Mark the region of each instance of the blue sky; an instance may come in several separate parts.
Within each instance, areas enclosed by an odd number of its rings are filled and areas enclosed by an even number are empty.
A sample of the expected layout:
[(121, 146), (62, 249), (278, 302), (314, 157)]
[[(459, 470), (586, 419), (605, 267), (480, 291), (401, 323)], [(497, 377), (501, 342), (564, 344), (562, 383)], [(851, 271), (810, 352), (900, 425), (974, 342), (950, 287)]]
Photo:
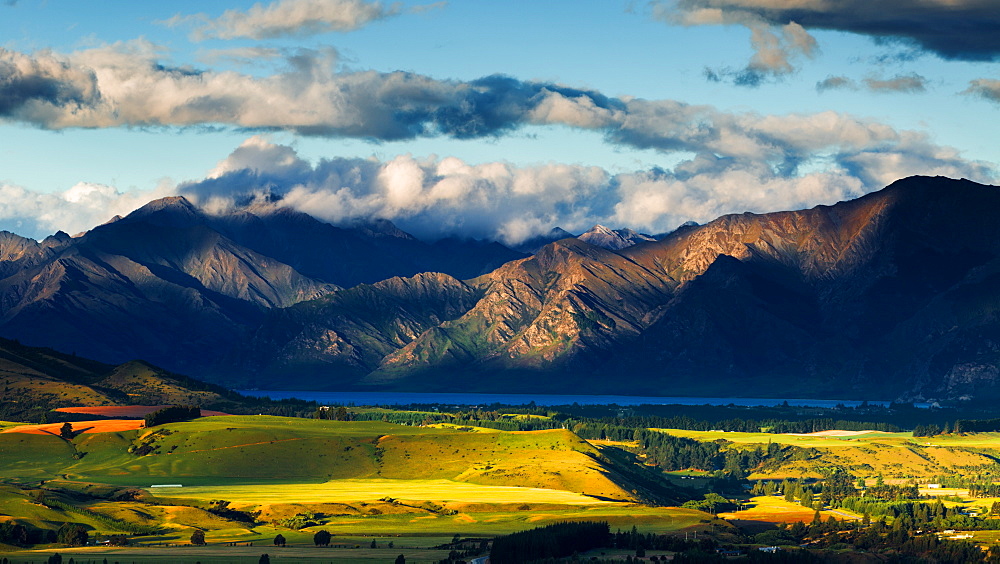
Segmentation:
[(386, 218), (425, 238), (456, 234), (515, 242), (558, 226), (578, 232), (597, 222), (657, 233), (689, 220), (704, 222), (722, 213), (800, 208), (858, 196), (911, 174), (938, 174), (994, 182), (1000, 156), (994, 141), (1000, 100), (999, 8), (984, 0), (886, 0), (875, 9), (860, 0), (713, 0), (496, 2), (483, 0), (383, 3), (360, 0), (277, 0), (273, 2), (73, 2), (69, 0), (7, 0), (0, 9), (0, 228), (39, 238), (60, 229), (76, 233), (158, 197), (181, 193), (209, 210), (225, 210), (262, 193), (282, 195), (282, 202), (335, 223), (361, 218)]

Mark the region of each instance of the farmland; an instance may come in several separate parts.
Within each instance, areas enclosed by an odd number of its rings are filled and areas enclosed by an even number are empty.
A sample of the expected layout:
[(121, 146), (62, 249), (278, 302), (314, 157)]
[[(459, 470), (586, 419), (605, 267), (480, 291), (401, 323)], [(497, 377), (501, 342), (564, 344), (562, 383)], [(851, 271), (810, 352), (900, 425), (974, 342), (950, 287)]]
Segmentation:
[[(676, 507), (653, 507), (640, 504), (644, 485), (634, 482), (636, 470), (624, 467), (598, 447), (563, 429), (517, 432), (450, 425), (412, 426), (375, 421), (351, 422), (260, 416), (217, 416), (143, 429), (133, 419), (74, 423), (75, 437), (60, 438), (58, 424), (24, 426), (4, 425), (0, 438), (0, 508), (15, 521), (44, 529), (48, 523), (77, 522), (104, 536), (133, 530), (133, 542), (144, 549), (128, 549), (129, 559), (157, 561), (159, 545), (187, 545), (194, 530), (204, 531), (209, 548), (186, 547), (183, 554), (211, 562), (222, 551), (227, 559), (241, 555), (229, 543), (268, 545), (279, 532), (297, 547), (281, 554), (305, 560), (318, 556), (310, 543), (314, 532), (325, 529), (339, 539), (365, 537), (350, 559), (387, 559), (389, 553), (367, 548), (372, 536), (383, 536), (402, 548), (413, 547), (412, 561), (438, 561), (442, 555), (428, 547), (444, 544), (454, 536), (490, 537), (566, 520), (606, 521), (612, 526), (658, 533), (705, 528), (711, 517), (700, 511)], [(248, 559), (261, 553), (257, 548), (243, 547)], [(80, 548), (80, 558), (95, 554), (94, 549)]]
[[(60, 437), (61, 424), (27, 425), (0, 422), (0, 521), (51, 530), (61, 523), (79, 523), (94, 535), (129, 534), (131, 549), (81, 547), (68, 554), (158, 562), (168, 553), (201, 561), (254, 562), (263, 551), (302, 561), (331, 558), (387, 561), (404, 552), (408, 561), (438, 561), (456, 549), (453, 538), (484, 539), (567, 521), (605, 521), (612, 529), (657, 534), (698, 532), (731, 542), (781, 524), (807, 524), (824, 521), (860, 522), (861, 514), (818, 500), (822, 484), (834, 471), (848, 474), (850, 482), (925, 483), (935, 475), (978, 476), (997, 468), (993, 458), (1000, 447), (1000, 435), (987, 433), (916, 438), (901, 432), (837, 431), (803, 434), (644, 429), (631, 440), (610, 428), (605, 438), (586, 440), (580, 437), (606, 432), (582, 427), (508, 431), (496, 426), (527, 423), (553, 426), (550, 415), (493, 414), (494, 428), (450, 421), (440, 412), (403, 412), (366, 408), (353, 413), (383, 420), (343, 421), (266, 416), (212, 416), (142, 429), (134, 420), (74, 421), (72, 437)], [(787, 479), (808, 498), (750, 494), (718, 468), (742, 464), (752, 485)], [(970, 501), (968, 488), (922, 489), (922, 495), (943, 495), (954, 514), (969, 508), (985, 513), (994, 497)], [(707, 500), (721, 487), (733, 504), (714, 517)], [(658, 458), (666, 449), (688, 450), (692, 466), (666, 467), (684, 458)], [(314, 534), (330, 532), (335, 549), (311, 547)], [(194, 533), (204, 533), (206, 547), (190, 546)], [(280, 549), (271, 543), (280, 533), (290, 546)], [(650, 437), (678, 437), (665, 443), (650, 443)], [(424, 424), (388, 422), (392, 418)]]

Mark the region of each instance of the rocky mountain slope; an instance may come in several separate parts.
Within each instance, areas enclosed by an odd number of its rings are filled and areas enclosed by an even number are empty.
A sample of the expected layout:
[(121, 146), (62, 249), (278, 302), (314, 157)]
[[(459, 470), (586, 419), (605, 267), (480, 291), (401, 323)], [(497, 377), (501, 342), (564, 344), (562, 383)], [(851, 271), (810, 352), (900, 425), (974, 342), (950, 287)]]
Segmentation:
[(432, 327), (382, 359), (378, 368), (360, 380), (361, 385), (399, 389), (582, 392), (701, 395), (866, 397), (870, 398), (990, 396), (998, 394), (1000, 271), (1000, 226), (992, 217), (1000, 205), (997, 188), (939, 178), (911, 178), (857, 200), (803, 211), (725, 216), (705, 225), (683, 228), (660, 241), (643, 243), (614, 252), (572, 239), (551, 243), (534, 255), (467, 282), (483, 295), (466, 313)]
[[(71, 241), (61, 236), (34, 246), (8, 236), (13, 273), (0, 281), (0, 332), (106, 360), (129, 354), (228, 384), (276, 388), (574, 392), (665, 395), (816, 396), (847, 398), (943, 398), (1000, 396), (1000, 223), (993, 217), (1000, 206), (1000, 189), (965, 181), (915, 176), (853, 201), (799, 211), (725, 216), (704, 225), (686, 226), (660, 239), (611, 250), (574, 237), (547, 243), (533, 255), (489, 267), (515, 251), (479, 242), (447, 241), (428, 246), (383, 223), (342, 230), (288, 210), (207, 216), (180, 200), (163, 200)], [(449, 274), (415, 274), (420, 268)]]
[(435, 270), (469, 278), (524, 255), (495, 243), (468, 241), (421, 242), (386, 222), (360, 224), (352, 228), (339, 228), (302, 213), (280, 208), (249, 208), (233, 213), (211, 216), (179, 197), (155, 200), (124, 218), (117, 218), (74, 239), (60, 233), (40, 243), (5, 233), (0, 235), (0, 335), (116, 363), (141, 358), (183, 372), (196, 372), (239, 343), (245, 332), (261, 323), (266, 311), (317, 298), (347, 286)]

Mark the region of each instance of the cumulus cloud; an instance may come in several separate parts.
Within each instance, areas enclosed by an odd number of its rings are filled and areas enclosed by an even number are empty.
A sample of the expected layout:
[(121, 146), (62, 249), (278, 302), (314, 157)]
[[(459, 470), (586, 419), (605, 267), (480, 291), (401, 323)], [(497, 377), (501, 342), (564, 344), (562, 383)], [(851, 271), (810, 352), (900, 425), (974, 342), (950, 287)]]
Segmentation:
[[(741, 156), (724, 156), (705, 150), (667, 170), (655, 169), (614, 174), (598, 167), (552, 163), (520, 167), (504, 162), (472, 164), (453, 157), (399, 155), (391, 159), (329, 158), (312, 163), (299, 156), (294, 148), (272, 142), (266, 135), (251, 136), (202, 178), (177, 185), (165, 184), (146, 192), (121, 192), (110, 186), (82, 182), (61, 193), (40, 194), (15, 185), (0, 183), (0, 227), (38, 239), (59, 230), (76, 233), (128, 212), (157, 197), (182, 194), (210, 213), (220, 213), (251, 204), (258, 209), (284, 205), (336, 224), (352, 224), (359, 219), (388, 219), (415, 235), (430, 240), (451, 236), (486, 238), (514, 244), (558, 226), (577, 233), (599, 223), (656, 233), (668, 231), (687, 221), (707, 222), (725, 213), (797, 209), (856, 197), (912, 174), (935, 174), (989, 181), (995, 173), (987, 164), (964, 161), (954, 149), (937, 146), (917, 132), (896, 132), (884, 126), (845, 123), (833, 112), (814, 116), (754, 117), (758, 136), (801, 147), (806, 156), (810, 147), (826, 147), (832, 152), (824, 169), (805, 173), (774, 167), (758, 155), (760, 149), (743, 149)], [(718, 142), (731, 144), (735, 154), (746, 140), (733, 137)], [(839, 135), (836, 147), (829, 147), (829, 137)]]
[(175, 193), (175, 186), (163, 185), (148, 191), (134, 191), (122, 192), (111, 186), (85, 182), (78, 183), (63, 192), (51, 193), (35, 192), (18, 185), (0, 182), (0, 226), (22, 236), (40, 239), (61, 230), (71, 234), (82, 232), (111, 219), (116, 215), (125, 215), (153, 199)]
[[(919, 135), (906, 135), (907, 152), (868, 150), (847, 153), (826, 171), (788, 176), (762, 162), (700, 154), (669, 169), (612, 174), (600, 168), (553, 163), (523, 168), (500, 162), (471, 165), (456, 158), (399, 156), (384, 162), (372, 159), (324, 159), (314, 165), (300, 159), (291, 147), (275, 144), (260, 136), (252, 137), (216, 166), (208, 178), (179, 186), (177, 191), (211, 212), (227, 211), (253, 201), (256, 205), (288, 206), (333, 223), (350, 223), (358, 219), (387, 219), (422, 238), (433, 239), (454, 235), (494, 239), (514, 244), (558, 226), (579, 233), (598, 223), (629, 227), (651, 233), (668, 231), (687, 221), (705, 222), (726, 213), (802, 208), (856, 197), (908, 174), (937, 174), (986, 180), (993, 172), (986, 165), (965, 163), (953, 150), (932, 145)], [(839, 125), (832, 116), (822, 117), (812, 131), (799, 132), (800, 143), (816, 143)], [(857, 130), (848, 132), (844, 147), (860, 144), (876, 132)], [(761, 125), (767, 131), (782, 130), (785, 124), (775, 121)]]
[[(813, 114), (761, 115), (675, 101), (607, 96), (597, 91), (495, 75), (471, 81), (440, 80), (412, 73), (335, 72), (336, 51), (301, 50), (284, 54), (284, 70), (265, 77), (161, 65), (162, 52), (154, 45), (141, 41), (81, 51), (66, 56), (46, 51), (30, 55), (0, 49), (0, 120), (26, 123), (46, 128), (145, 126), (222, 126), (251, 133), (282, 130), (304, 135), (386, 140), (441, 136), (464, 139), (497, 137), (524, 127), (557, 125), (599, 132), (610, 144), (697, 156), (671, 171), (673, 182), (712, 178), (706, 166), (711, 165), (717, 178), (754, 178), (775, 190), (803, 182), (802, 170), (824, 170), (843, 187), (858, 181), (867, 189), (878, 188), (899, 176), (932, 172), (989, 181), (993, 173), (991, 166), (965, 160), (955, 150), (938, 146), (926, 135), (831, 111)], [(514, 237), (558, 218), (576, 222), (568, 211), (586, 209), (587, 222), (600, 216), (594, 209), (611, 210), (621, 202), (602, 196), (576, 209), (579, 194), (608, 194), (601, 186), (617, 186), (605, 172), (554, 165), (516, 170), (502, 163), (487, 166), (405, 160), (386, 164), (331, 159), (314, 168), (300, 160), (291, 149), (275, 147), (257, 137), (240, 148), (200, 183), (200, 193), (216, 186), (223, 203), (232, 191), (230, 179), (272, 178), (274, 187), (303, 186), (291, 201), (314, 202), (306, 207), (327, 206), (336, 217), (353, 215), (406, 219), (421, 229), (448, 229)], [(567, 198), (544, 205), (528, 196), (541, 189), (551, 194), (565, 194)], [(449, 210), (453, 200), (463, 198), (485, 207), (456, 207), (453, 216), (443, 217), (435, 209)], [(546, 212), (527, 221), (504, 213), (508, 210), (531, 210), (533, 205)], [(989, 97), (993, 82), (974, 83), (973, 93)], [(499, 224), (490, 217), (508, 217)], [(509, 207), (490, 207), (498, 201)]]
[(946, 59), (977, 61), (997, 59), (1000, 54), (1000, 34), (995, 33), (1000, 26), (1000, 13), (994, 0), (884, 0), (877, 2), (864, 0), (660, 0), (653, 2), (653, 15), (657, 18), (686, 25), (753, 24), (760, 22), (781, 27), (794, 21), (806, 29), (836, 30), (870, 36), (879, 40), (895, 40), (915, 45)]
[(259, 2), (246, 11), (227, 10), (218, 18), (211, 18), (205, 14), (187, 15), (178, 15), (162, 23), (171, 26), (194, 25), (192, 39), (199, 40), (212, 38), (227, 39), (243, 38), (264, 39), (291, 36), (304, 36), (332, 32), (345, 32), (359, 29), (370, 23), (396, 15), (400, 12), (401, 6), (398, 2), (386, 7), (380, 2), (367, 2), (363, 0), (279, 0), (266, 5)]

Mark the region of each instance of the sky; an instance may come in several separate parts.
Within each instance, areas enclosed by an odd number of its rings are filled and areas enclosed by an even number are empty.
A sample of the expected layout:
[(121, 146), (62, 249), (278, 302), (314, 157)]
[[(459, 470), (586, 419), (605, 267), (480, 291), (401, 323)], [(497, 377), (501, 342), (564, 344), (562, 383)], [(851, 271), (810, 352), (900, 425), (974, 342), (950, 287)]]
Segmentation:
[(854, 198), (911, 175), (940, 175), (995, 184), (1000, 156), (995, 134), (1000, 121), (1000, 3), (990, 0), (550, 0), (544, 2), (309, 0), (174, 2), (0, 0), (0, 228), (38, 239), (60, 230), (76, 234), (163, 196), (182, 195), (214, 214), (257, 201), (293, 207), (335, 224), (379, 217), (428, 240), (449, 236), (487, 238), (514, 244), (558, 226), (577, 234), (598, 223), (655, 234), (729, 213), (799, 209)]

